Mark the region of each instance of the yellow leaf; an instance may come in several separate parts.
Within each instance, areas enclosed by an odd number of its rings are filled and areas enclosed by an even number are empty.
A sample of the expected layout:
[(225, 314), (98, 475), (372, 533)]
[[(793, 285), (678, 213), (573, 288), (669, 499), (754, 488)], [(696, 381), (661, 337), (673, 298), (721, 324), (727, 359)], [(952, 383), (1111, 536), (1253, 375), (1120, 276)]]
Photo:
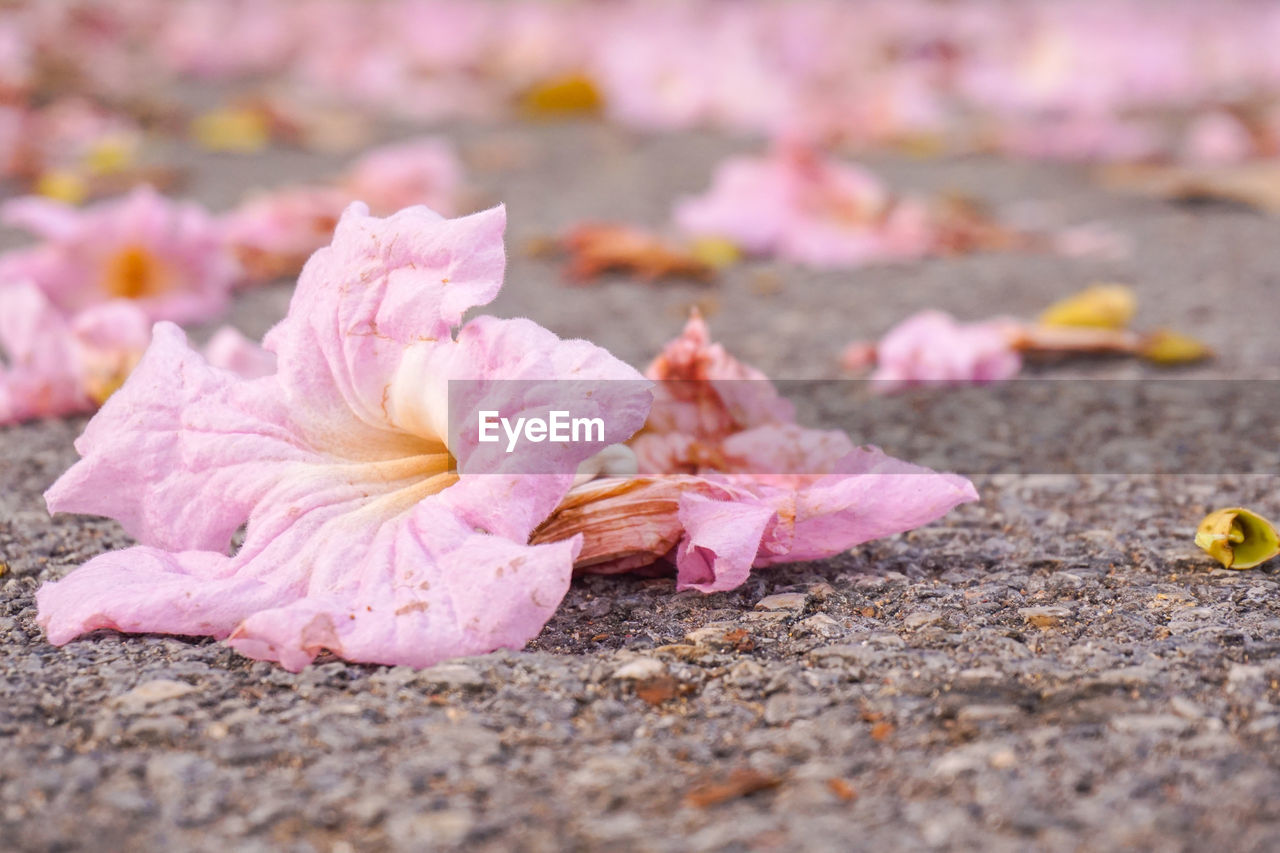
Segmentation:
[(34, 189), (37, 194), (73, 205), (81, 204), (88, 196), (89, 188), (84, 178), (74, 171), (63, 169), (55, 169), (41, 174), (37, 180)]
[(1160, 329), (1146, 336), (1139, 345), (1139, 353), (1143, 358), (1160, 365), (1179, 365), (1203, 360), (1213, 356), (1212, 350), (1202, 342), (1190, 336), (1164, 329)]
[(739, 248), (732, 242), (724, 238), (708, 237), (694, 239), (689, 247), (690, 254), (695, 258), (713, 268), (720, 269), (728, 267), (741, 260), (742, 254)]
[(83, 157), (83, 165), (91, 175), (107, 175), (121, 173), (134, 164), (136, 157), (136, 147), (131, 139), (118, 135), (109, 135), (98, 140), (87, 150)]
[(1137, 300), (1132, 290), (1127, 286), (1119, 284), (1094, 284), (1073, 295), (1053, 304), (1040, 315), (1039, 324), (1049, 326), (1089, 327), (1116, 329), (1126, 328), (1136, 312)]
[(604, 105), (603, 95), (593, 81), (585, 75), (576, 73), (543, 81), (525, 92), (521, 98), (521, 106), (526, 113), (539, 116), (592, 115), (600, 113)]
[(1236, 507), (1217, 510), (1204, 518), (1198, 527), (1195, 537), (1195, 544), (1227, 568), (1250, 569), (1280, 554), (1280, 536), (1270, 521), (1248, 510)]
[(237, 153), (255, 153), (267, 147), (270, 142), (270, 132), (269, 119), (258, 109), (231, 107), (207, 112), (193, 120), (190, 128), (191, 136), (198, 145), (210, 151)]

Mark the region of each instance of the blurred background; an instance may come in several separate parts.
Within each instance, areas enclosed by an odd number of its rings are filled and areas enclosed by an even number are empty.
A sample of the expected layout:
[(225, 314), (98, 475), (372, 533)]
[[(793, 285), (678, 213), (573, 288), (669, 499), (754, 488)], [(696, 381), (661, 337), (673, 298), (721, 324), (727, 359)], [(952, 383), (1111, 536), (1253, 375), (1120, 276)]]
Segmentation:
[[(509, 205), (512, 280), (494, 310), (528, 314), (560, 333), (597, 338), (624, 357), (641, 362), (669, 337), (691, 305), (728, 315), (716, 321), (744, 357), (790, 375), (831, 376), (841, 346), (873, 337), (925, 306), (973, 319), (1004, 312), (1027, 316), (1095, 279), (1122, 279), (1137, 288), (1154, 323), (1212, 326), (1212, 304), (1252, 295), (1239, 276), (1224, 277), (1221, 239), (1203, 243), (1203, 256), (1144, 256), (1144, 246), (1183, 241), (1184, 219), (1155, 216), (1133, 221), (1150, 199), (1214, 200), (1266, 214), (1280, 206), (1280, 4), (1252, 0), (994, 2), (994, 0), (856, 2), (491, 2), (489, 0), (126, 0), (125, 2), (7, 2), (0, 8), (0, 172), (6, 197), (39, 196), (105, 218), (81, 220), (82, 237), (71, 239), (66, 207), (9, 205), (9, 248), (63, 242), (80, 285), (50, 271), (49, 257), (0, 260), (0, 278), (35, 281), (73, 327), (78, 312), (103, 301), (134, 299), (148, 318), (185, 322), (202, 338), (227, 317), (253, 341), (284, 312), (289, 285), (307, 254), (325, 243), (345, 203), (368, 201), (376, 214), (423, 202), (450, 216), (505, 202)], [(142, 185), (162, 196), (139, 218), (174, 216), (164, 205), (180, 199), (197, 207), (225, 259), (164, 245), (153, 226), (120, 226), (112, 238), (88, 222), (129, 219), (110, 203)], [(172, 291), (228, 260), (236, 269), (198, 287), (237, 292), (175, 316), (136, 294), (150, 274)], [(1203, 280), (1174, 294), (1146, 279), (1151, 268), (1173, 265)], [(1255, 219), (1231, 226), (1234, 241), (1271, 232)], [(2, 341), (11, 363), (23, 360), (24, 341)], [(565, 289), (595, 283), (591, 298)]]

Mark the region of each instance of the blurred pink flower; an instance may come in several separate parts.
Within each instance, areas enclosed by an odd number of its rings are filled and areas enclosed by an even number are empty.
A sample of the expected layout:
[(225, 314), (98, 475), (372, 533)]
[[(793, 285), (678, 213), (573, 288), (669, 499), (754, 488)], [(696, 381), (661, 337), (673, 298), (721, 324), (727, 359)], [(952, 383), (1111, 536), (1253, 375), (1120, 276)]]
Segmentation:
[[(541, 630), (567, 589), (579, 539), (529, 546), (529, 534), (569, 490), (586, 445), (530, 444), (532, 455), (555, 462), (564, 473), (520, 474), (512, 453), (481, 474), (463, 473), (462, 461), (482, 454), (475, 438), (451, 439), (447, 423), (450, 379), (630, 379), (595, 400), (608, 410), (606, 442), (624, 441), (642, 422), (650, 400), (638, 373), (591, 343), (560, 340), (531, 321), (477, 317), (458, 329), (465, 311), (493, 300), (502, 284), (504, 211), (500, 208), (449, 221), (420, 206), (378, 220), (353, 203), (338, 225), (332, 245), (312, 256), (301, 277), (287, 316), (265, 339), (278, 361), (277, 372), (249, 382), (212, 367), (187, 347), (180, 329), (162, 322), (134, 375), (91, 422), (76, 446), (83, 456), (46, 494), (51, 511), (92, 512), (116, 517), (142, 546), (105, 554), (38, 592), (39, 622), (56, 645), (96, 628), (222, 637), (243, 654), (299, 670), (324, 649), (352, 661), (425, 666), (450, 656), (521, 646)], [(231, 536), (247, 521), (245, 544), (228, 557)]]
[(1183, 159), (1195, 164), (1218, 165), (1238, 163), (1255, 155), (1255, 144), (1249, 130), (1239, 119), (1224, 111), (1212, 111), (1196, 117), (1187, 130), (1182, 153)]
[(256, 194), (220, 219), (224, 237), (240, 264), (242, 285), (294, 276), (313, 252), (328, 244), (343, 209), (352, 201), (364, 201), (375, 215), (389, 215), (408, 206), (425, 205), (444, 215), (453, 215), (459, 206), (463, 169), (456, 155), (446, 139), (424, 138), (374, 149), (360, 158), (332, 185), (294, 186)]
[(212, 366), (226, 370), (246, 379), (257, 379), (275, 372), (276, 368), (276, 358), (274, 354), (246, 337), (234, 327), (224, 326), (215, 332), (203, 349), (204, 358)]
[(266, 192), (254, 196), (221, 217), (220, 224), (224, 240), (240, 266), (240, 284), (258, 283), (296, 275), (311, 254), (329, 243), (343, 210), (351, 199), (339, 188), (300, 186)]
[(437, 138), (422, 138), (380, 147), (365, 154), (351, 166), (339, 182), (351, 199), (365, 202), (378, 215), (389, 215), (402, 208), (414, 205), (425, 205), (447, 217), (457, 213), (462, 182), (462, 167), (452, 147), (446, 140)]
[(576, 486), (532, 541), (550, 541), (579, 532), (586, 537), (577, 563), (580, 571), (608, 574), (648, 567), (665, 559), (676, 565), (677, 588), (716, 592), (742, 585), (752, 568), (829, 557), (864, 542), (929, 523), (978, 495), (967, 479), (900, 462), (871, 447), (857, 448), (843, 432), (808, 429), (794, 423), (792, 407), (760, 372), (738, 362), (710, 340), (705, 324), (696, 315), (646, 372), (656, 381), (654, 406), (643, 430), (630, 443), (636, 452), (639, 474), (631, 478), (607, 477)]
[(198, 204), (169, 201), (149, 188), (140, 188), (122, 199), (100, 202), (82, 210), (47, 199), (31, 197), (10, 201), (3, 206), (4, 221), (35, 233), (44, 241), (34, 247), (0, 254), (0, 281), (31, 281), (62, 313), (70, 315), (111, 300), (129, 300), (149, 318), (182, 321), (205, 321), (223, 311), (235, 278), (235, 264), (226, 251), (218, 226)]
[[(0, 369), (0, 424), (9, 424), (45, 416), (59, 416), (92, 410), (95, 404), (88, 393), (77, 341), (67, 320), (39, 289), (27, 282), (0, 286), (0, 348), (8, 363)], [(113, 310), (117, 302), (90, 310)]]
[[(0, 401), (0, 426), (43, 417), (56, 417), (93, 412), (123, 384), (146, 350), (151, 338), (151, 320), (133, 303), (119, 299), (93, 306), (68, 318), (35, 286), (25, 282), (0, 287)], [(228, 326), (216, 331), (204, 352), (210, 364), (252, 379), (274, 371), (274, 356)]]
[(915, 202), (896, 200), (874, 175), (858, 167), (828, 159), (804, 145), (783, 142), (764, 157), (735, 157), (719, 165), (708, 193), (681, 201), (675, 208), (675, 223), (690, 236), (727, 239), (746, 252), (783, 258), (822, 267), (853, 266), (876, 261), (921, 256), (933, 250), (938, 238), (926, 210)]
[(876, 346), (876, 369), (871, 377), (879, 391), (888, 391), (915, 384), (987, 382), (1008, 379), (1017, 374), (1021, 367), (1021, 357), (1014, 348), (1014, 332), (1021, 326), (1016, 321), (999, 319), (963, 325), (947, 314), (939, 311), (924, 311), (910, 317), (889, 331)]

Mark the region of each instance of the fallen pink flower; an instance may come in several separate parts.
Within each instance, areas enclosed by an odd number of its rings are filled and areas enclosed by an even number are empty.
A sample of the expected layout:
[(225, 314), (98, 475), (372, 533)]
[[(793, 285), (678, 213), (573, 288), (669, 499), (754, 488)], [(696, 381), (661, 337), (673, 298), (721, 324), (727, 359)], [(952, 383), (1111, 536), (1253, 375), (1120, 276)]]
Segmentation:
[[(889, 391), (916, 384), (945, 384), (998, 381), (1012, 377), (1021, 369), (1021, 359), (1014, 346), (1016, 334), (1023, 324), (1011, 320), (997, 319), (979, 323), (961, 324), (948, 314), (938, 311), (923, 311), (903, 321), (884, 336), (875, 348), (876, 368), (871, 377), (878, 390)], [(855, 342), (851, 357), (864, 357), (863, 344)]]
[[(67, 320), (39, 289), (27, 282), (0, 287), (0, 347), (8, 363), (0, 369), (0, 424), (10, 424), (45, 416), (59, 416), (92, 410), (96, 405), (91, 397), (77, 341)], [(116, 304), (89, 310), (112, 312)], [(102, 360), (102, 366), (118, 361), (111, 358)], [(145, 320), (142, 340), (145, 347)]]
[(4, 222), (30, 230), (44, 240), (35, 247), (10, 251), (0, 257), (0, 281), (31, 281), (62, 313), (70, 315), (112, 300), (126, 300), (135, 304), (148, 318), (180, 321), (205, 321), (225, 309), (235, 277), (235, 264), (226, 252), (217, 224), (196, 204), (169, 201), (145, 186), (118, 200), (100, 202), (82, 210), (47, 199), (31, 197), (10, 201), (3, 206)]
[(449, 216), (459, 208), (463, 170), (452, 148), (443, 139), (425, 138), (377, 148), (357, 160), (333, 185), (295, 186), (258, 194), (221, 218), (224, 237), (240, 264), (242, 285), (295, 276), (312, 253), (328, 244), (344, 207), (355, 199), (366, 203), (375, 215), (388, 215), (406, 206), (423, 205)]
[(1218, 165), (1238, 163), (1249, 159), (1257, 154), (1255, 141), (1247, 126), (1232, 114), (1224, 111), (1212, 111), (1196, 117), (1187, 130), (1181, 158), (1193, 164)]
[(879, 258), (915, 256), (926, 253), (933, 238), (927, 223), (912, 206), (897, 210), (886, 188), (868, 171), (824, 158), (803, 145), (784, 143), (762, 158), (742, 157), (729, 159), (718, 168), (706, 195), (685, 199), (676, 206), (675, 223), (692, 237), (727, 239), (749, 254), (771, 255), (819, 266), (855, 265)]
[[(640, 379), (639, 374), (589, 342), (561, 340), (530, 321), (477, 317), (459, 328), (464, 312), (495, 298), (503, 280), (502, 207), (451, 221), (418, 207), (379, 220), (354, 203), (338, 225), (332, 245), (316, 253), (303, 271), (287, 316), (265, 339), (278, 361), (275, 373), (248, 381), (207, 365), (172, 324), (158, 323), (151, 346), (130, 378), (90, 423), (76, 445), (83, 457), (46, 494), (51, 511), (89, 512), (115, 517), (142, 545), (102, 555), (38, 592), (39, 622), (55, 645), (97, 628), (219, 637), (243, 654), (299, 670), (324, 649), (352, 661), (424, 666), (451, 656), (521, 646), (539, 631), (566, 592), (580, 538), (529, 546), (529, 534), (563, 498), (589, 445), (542, 443), (528, 447), (566, 473), (528, 475), (499, 463), (482, 474), (464, 474), (463, 461), (481, 454), (475, 438), (452, 442), (448, 428), (450, 379)], [(622, 442), (642, 423), (650, 399), (633, 380), (593, 399), (607, 413), (606, 442)], [(229, 556), (232, 535), (247, 522), (244, 543)]]
[(414, 205), (424, 205), (447, 216), (457, 214), (463, 182), (463, 170), (456, 154), (446, 140), (435, 138), (421, 138), (379, 147), (365, 154), (353, 164), (339, 182), (350, 198), (363, 201), (378, 215), (387, 215), (402, 208)]
[(998, 226), (971, 202), (945, 199), (931, 204), (894, 195), (869, 171), (825, 157), (805, 144), (785, 140), (764, 157), (731, 158), (717, 169), (710, 190), (703, 195), (678, 202), (674, 213), (676, 225), (691, 237), (727, 240), (746, 253), (778, 257), (821, 268), (837, 268), (978, 250), (1012, 248), (1029, 244), (1029, 237)]
[[(0, 426), (42, 417), (58, 417), (92, 412), (104, 403), (125, 381), (147, 348), (151, 337), (151, 322), (133, 302), (118, 300), (93, 306), (69, 318), (62, 314), (37, 287), (26, 282), (0, 287), (0, 352), (8, 362), (0, 365)], [(274, 356), (230, 327), (223, 327), (214, 334), (204, 352), (210, 364), (252, 379), (274, 371)]]
[(639, 476), (609, 477), (578, 485), (534, 536), (533, 542), (548, 542), (581, 533), (585, 539), (576, 565), (580, 572), (613, 573), (651, 567), (664, 561), (676, 564), (677, 588), (715, 592), (740, 586), (753, 568), (832, 556), (864, 542), (929, 523), (978, 495), (968, 480), (895, 460), (874, 448), (857, 448), (843, 432), (807, 429), (794, 423), (792, 408), (761, 373), (737, 361), (710, 340), (705, 324), (696, 315), (646, 372), (656, 381), (654, 407), (644, 429), (630, 442), (637, 455)]
[(296, 275), (310, 255), (329, 243), (344, 208), (351, 200), (342, 190), (331, 187), (300, 186), (259, 194), (223, 216), (221, 222), (224, 240), (240, 264), (241, 284), (258, 283)]

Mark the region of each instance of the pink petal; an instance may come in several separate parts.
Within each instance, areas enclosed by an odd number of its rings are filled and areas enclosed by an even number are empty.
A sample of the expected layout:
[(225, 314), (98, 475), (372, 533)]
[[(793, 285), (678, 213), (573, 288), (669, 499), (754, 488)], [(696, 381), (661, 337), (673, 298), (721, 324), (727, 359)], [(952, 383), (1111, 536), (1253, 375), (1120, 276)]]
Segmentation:
[(766, 529), (776, 519), (776, 511), (768, 505), (743, 501), (720, 501), (689, 492), (680, 499), (678, 514), (686, 533), (677, 550), (677, 589), (696, 589), (707, 593), (733, 589), (745, 582), (760, 548)]
[(210, 365), (232, 372), (247, 379), (254, 379), (273, 374), (276, 369), (276, 356), (247, 338), (233, 327), (223, 326), (216, 331), (205, 347), (204, 355)]
[(210, 367), (187, 347), (184, 333), (171, 323), (158, 323), (150, 346), (124, 386), (106, 402), (75, 444), (81, 458), (45, 494), (50, 512), (75, 512), (115, 517), (129, 534), (145, 544), (173, 550), (200, 549), (225, 550), (234, 531), (243, 523), (250, 503), (248, 496), (240, 501), (220, 470), (190, 470), (182, 443), (185, 408), (223, 392), (234, 377)]
[(280, 591), (254, 578), (214, 578), (212, 569), (226, 558), (211, 552), (172, 553), (148, 547), (135, 547), (98, 556), (60, 581), (43, 585), (36, 594), (39, 621), (52, 645), (62, 645), (84, 633), (103, 628), (126, 632), (144, 632), (225, 638), (247, 615), (273, 604)]
[(505, 261), (502, 239), (506, 211), (501, 207), (449, 221), (423, 207), (407, 209), (383, 220), (369, 216), (364, 204), (354, 203), (345, 211), (330, 246), (315, 253), (303, 270), (286, 319), (268, 333), (263, 345), (278, 356), (283, 390), (319, 420), (346, 425), (354, 415), (369, 425), (385, 423), (384, 394), (406, 346), (416, 342), (446, 339), (468, 309), (492, 301), (501, 286)]
[[(237, 620), (229, 642), (244, 653), (299, 668), (325, 648), (351, 660), (426, 665), (446, 657), (524, 643), (541, 628), (566, 590), (579, 540), (528, 546), (529, 534), (568, 490), (584, 447), (564, 453), (564, 473), (456, 475), (449, 470), (439, 402), (449, 379), (626, 379), (632, 398), (603, 396), (599, 405), (613, 407), (610, 440), (621, 441), (642, 424), (648, 397), (639, 374), (585, 341), (562, 341), (528, 321), (475, 320), (452, 337), (464, 310), (495, 295), (502, 278), (502, 209), (448, 222), (420, 207), (377, 221), (355, 204), (346, 214), (330, 248), (317, 253), (305, 269), (287, 318), (267, 337), (279, 360), (276, 372), (251, 382), (210, 366), (186, 347), (179, 329), (162, 323), (136, 372), (90, 425), (78, 447), (85, 457), (49, 491), (50, 508), (101, 512), (117, 517), (141, 540), (179, 553), (145, 552), (145, 567), (182, 576), (150, 585), (145, 595), (100, 596), (92, 608), (56, 591), (78, 575), (49, 586), (40, 618), (64, 639), (90, 624), (128, 625), (128, 629), (225, 634), (227, 620)], [(211, 628), (186, 603), (224, 595), (225, 618)], [(95, 565), (87, 596), (129, 568), (120, 556)], [(247, 522), (244, 544), (227, 557), (231, 532)]]
[(900, 386), (924, 383), (959, 383), (998, 381), (1015, 376), (1021, 366), (1020, 355), (1013, 349), (1009, 322), (1001, 320), (962, 325), (942, 311), (923, 311), (905, 320), (885, 335), (877, 347), (877, 368), (870, 379), (881, 383), (880, 390), (894, 390)]
[(386, 214), (414, 205), (424, 205), (446, 216), (455, 214), (462, 181), (462, 165), (446, 139), (422, 138), (380, 147), (368, 152), (353, 165), (342, 182), (350, 197), (365, 202), (375, 211)]
[(92, 403), (85, 394), (81, 380), (75, 339), (64, 317), (35, 286), (27, 283), (0, 285), (0, 350), (7, 359), (7, 366), (0, 364), (0, 424), (13, 423), (44, 416), (60, 416), (92, 409)]

